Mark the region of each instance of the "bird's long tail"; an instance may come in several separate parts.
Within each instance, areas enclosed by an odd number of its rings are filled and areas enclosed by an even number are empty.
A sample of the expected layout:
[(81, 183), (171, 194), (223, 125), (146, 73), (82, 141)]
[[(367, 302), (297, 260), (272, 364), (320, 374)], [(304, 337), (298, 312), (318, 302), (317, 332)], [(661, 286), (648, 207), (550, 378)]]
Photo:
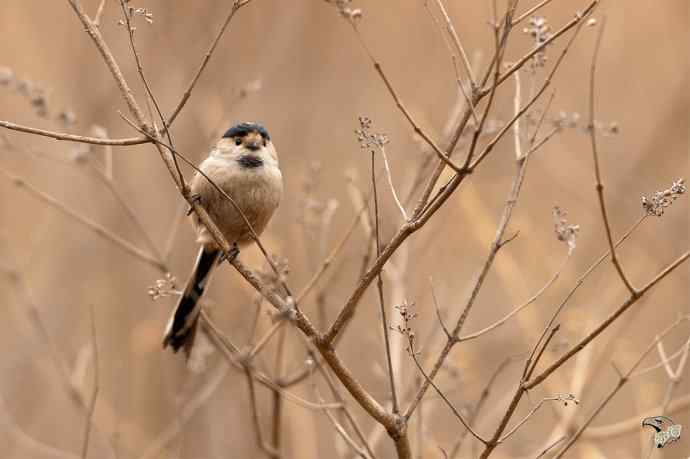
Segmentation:
[(163, 347), (171, 346), (176, 353), (182, 346), (188, 359), (194, 342), (200, 310), (198, 303), (201, 297), (220, 256), (220, 251), (201, 247), (194, 268), (183, 293), (167, 324), (163, 341)]

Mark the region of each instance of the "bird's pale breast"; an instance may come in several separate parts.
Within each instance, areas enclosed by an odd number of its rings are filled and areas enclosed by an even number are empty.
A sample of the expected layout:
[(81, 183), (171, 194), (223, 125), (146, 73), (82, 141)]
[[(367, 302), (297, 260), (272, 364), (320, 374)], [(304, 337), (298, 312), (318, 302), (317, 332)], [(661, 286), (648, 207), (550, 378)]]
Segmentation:
[[(210, 157), (201, 164), (200, 169), (234, 200), (258, 235), (262, 233), (280, 202), (283, 187), (281, 173), (274, 161), (265, 161), (261, 166), (248, 168), (241, 165), (235, 158)], [(230, 243), (237, 243), (241, 246), (251, 242), (250, 233), (242, 217), (237, 211), (234, 205), (201, 175), (197, 173), (191, 183), (191, 192), (200, 197), (201, 203)], [(213, 238), (194, 213), (193, 222), (197, 235), (197, 241), (202, 244), (215, 245)]]

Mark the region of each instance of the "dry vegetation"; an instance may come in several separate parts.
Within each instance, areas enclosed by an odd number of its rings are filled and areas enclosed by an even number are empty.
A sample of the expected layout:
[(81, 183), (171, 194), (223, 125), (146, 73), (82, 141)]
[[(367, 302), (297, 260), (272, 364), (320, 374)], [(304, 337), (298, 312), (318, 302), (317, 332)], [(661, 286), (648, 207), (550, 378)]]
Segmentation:
[[(4, 0), (0, 10), (0, 190), (0, 298), (5, 310), (0, 367), (0, 450), (6, 458), (310, 458), (628, 457), (685, 458), (690, 450), (690, 434), (658, 451), (652, 444), (652, 429), (640, 427), (642, 417), (665, 414), (690, 430), (687, 196), (688, 109), (687, 72), (688, 14), (685, 2), (518, 1), (454, 2), (419, 0), (397, 3), (393, 11), (386, 2), (239, 0), (185, 2), (104, 0), (28, 1)], [(186, 182), (219, 134), (237, 120), (259, 120), (269, 128), (279, 153), (287, 191), (282, 205), (260, 242), (220, 270), (205, 299), (204, 332), (190, 361), (161, 350), (162, 329), (197, 248), (184, 214), (191, 205), (226, 250), (230, 248), (201, 206), (190, 197)]]

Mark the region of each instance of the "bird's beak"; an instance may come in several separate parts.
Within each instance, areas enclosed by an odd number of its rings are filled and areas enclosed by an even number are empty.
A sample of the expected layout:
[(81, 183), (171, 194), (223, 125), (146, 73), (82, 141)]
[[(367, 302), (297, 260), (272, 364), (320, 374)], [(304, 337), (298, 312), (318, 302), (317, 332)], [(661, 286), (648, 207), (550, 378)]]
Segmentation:
[(260, 149), (263, 145), (263, 138), (260, 133), (256, 132), (252, 132), (248, 134), (243, 138), (243, 143), (245, 147), (251, 150), (256, 150)]

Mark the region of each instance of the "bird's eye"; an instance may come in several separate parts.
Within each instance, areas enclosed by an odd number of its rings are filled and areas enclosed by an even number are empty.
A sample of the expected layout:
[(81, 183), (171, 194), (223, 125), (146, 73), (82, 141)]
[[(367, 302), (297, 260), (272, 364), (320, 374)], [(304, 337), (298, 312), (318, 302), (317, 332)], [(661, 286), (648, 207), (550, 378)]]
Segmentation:
[(242, 143), (241, 137), (240, 139), (239, 137), (235, 139), (235, 145), (239, 145), (238, 146)]

